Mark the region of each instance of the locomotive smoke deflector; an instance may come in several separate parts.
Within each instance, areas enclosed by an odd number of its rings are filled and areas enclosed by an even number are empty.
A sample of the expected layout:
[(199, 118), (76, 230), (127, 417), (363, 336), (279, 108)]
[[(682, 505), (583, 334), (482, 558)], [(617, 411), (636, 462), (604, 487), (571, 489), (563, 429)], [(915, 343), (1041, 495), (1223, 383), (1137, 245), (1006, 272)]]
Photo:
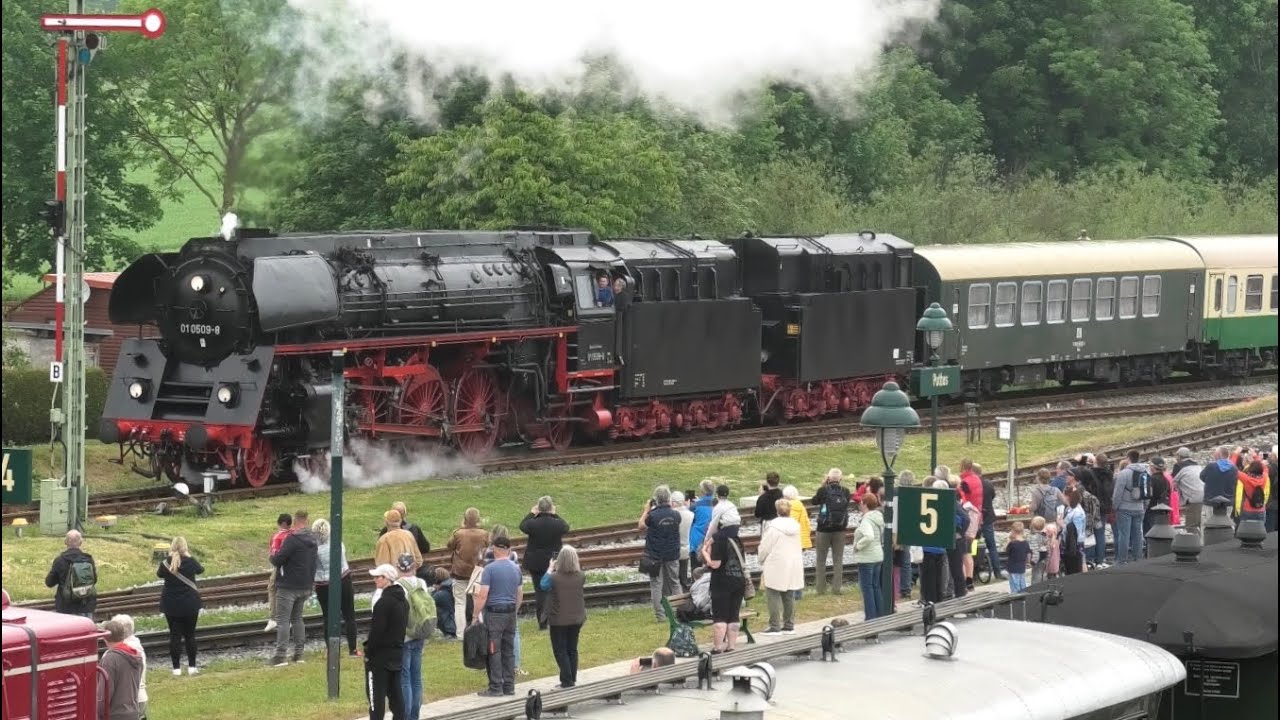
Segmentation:
[(109, 316), (112, 324), (153, 324), (157, 322), (157, 306), (156, 287), (158, 280), (169, 272), (168, 258), (176, 258), (176, 254), (156, 254), (152, 253), (141, 257), (126, 268), (115, 281), (109, 300)]
[(261, 257), (254, 259), (253, 294), (257, 303), (259, 325), (265, 333), (293, 328), (336, 321), (339, 315), (339, 302), (336, 282), (329, 263), (320, 255), (294, 255), (290, 256)]

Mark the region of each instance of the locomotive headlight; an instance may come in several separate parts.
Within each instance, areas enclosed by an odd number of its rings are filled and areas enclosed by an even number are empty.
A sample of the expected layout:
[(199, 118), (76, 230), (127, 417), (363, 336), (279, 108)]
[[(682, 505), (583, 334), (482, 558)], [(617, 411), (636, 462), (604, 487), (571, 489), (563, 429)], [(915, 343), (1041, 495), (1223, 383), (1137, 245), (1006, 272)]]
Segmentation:
[(205, 287), (205, 279), (200, 275), (193, 275), (190, 280), (190, 287), (192, 291), (198, 293), (203, 291)]
[(129, 385), (128, 390), (129, 396), (133, 399), (141, 401), (145, 399), (147, 387), (146, 381), (136, 380)]
[(228, 407), (232, 407), (238, 398), (238, 388), (233, 384), (223, 384), (218, 387), (216, 393), (216, 398), (218, 402)]

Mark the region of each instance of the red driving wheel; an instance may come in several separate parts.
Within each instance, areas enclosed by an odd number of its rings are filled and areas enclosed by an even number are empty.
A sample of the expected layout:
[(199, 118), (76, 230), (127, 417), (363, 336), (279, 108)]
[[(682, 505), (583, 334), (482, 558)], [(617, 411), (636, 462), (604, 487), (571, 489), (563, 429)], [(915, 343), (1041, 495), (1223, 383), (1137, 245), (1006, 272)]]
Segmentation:
[(493, 448), (497, 442), (499, 423), (499, 391), (496, 379), (490, 371), (471, 369), (464, 372), (455, 382), (453, 424), (451, 431), (454, 444), (465, 455), (478, 458)]
[(271, 480), (275, 467), (275, 456), (270, 440), (255, 434), (249, 447), (240, 450), (237, 476), (253, 487), (263, 487)]

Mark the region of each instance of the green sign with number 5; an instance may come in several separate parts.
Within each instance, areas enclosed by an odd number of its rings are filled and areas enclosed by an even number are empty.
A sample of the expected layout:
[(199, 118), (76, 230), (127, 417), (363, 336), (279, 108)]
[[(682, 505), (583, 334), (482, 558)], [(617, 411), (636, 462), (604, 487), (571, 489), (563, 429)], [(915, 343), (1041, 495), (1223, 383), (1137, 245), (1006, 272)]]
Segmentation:
[(898, 544), (905, 546), (926, 546), (952, 549), (955, 543), (955, 512), (957, 505), (957, 495), (955, 491), (910, 486), (896, 488), (896, 517)]

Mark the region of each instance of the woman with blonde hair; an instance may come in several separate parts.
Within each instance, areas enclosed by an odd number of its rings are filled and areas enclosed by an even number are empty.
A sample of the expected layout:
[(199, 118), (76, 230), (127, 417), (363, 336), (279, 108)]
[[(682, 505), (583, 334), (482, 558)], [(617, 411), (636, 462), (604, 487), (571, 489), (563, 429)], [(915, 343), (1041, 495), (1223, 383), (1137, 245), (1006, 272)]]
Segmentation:
[(188, 661), (188, 675), (198, 675), (195, 629), (203, 603), (194, 578), (205, 571), (202, 565), (191, 556), (186, 539), (181, 536), (172, 538), (169, 557), (159, 565), (156, 575), (164, 581), (160, 597), (159, 609), (168, 623), (170, 655), (173, 675), (181, 676), (181, 646), (185, 643)]
[[(319, 518), (312, 525), (312, 532), (317, 538), (317, 558), (314, 585), (317, 597), (322, 613), (326, 643), (328, 639), (329, 585), (330, 581), (331, 543), (331, 525), (325, 518)], [(345, 542), (340, 546), (340, 596), (341, 614), (350, 657), (362, 657), (356, 645), (357, 635), (354, 608), (354, 591), (345, 549)]]
[(541, 577), (540, 589), (548, 594), (546, 609), (552, 649), (559, 670), (560, 688), (571, 688), (576, 684), (578, 665), (578, 644), (580, 631), (586, 619), (585, 598), (585, 577), (581, 569), (578, 551), (570, 545), (563, 545), (553, 561), (549, 572)]
[[(813, 548), (811, 521), (806, 506), (800, 501), (797, 487), (788, 484), (783, 490), (783, 498), (789, 501), (790, 507), (790, 517), (798, 523), (800, 530), (800, 540), (802, 552)], [(800, 600), (803, 596), (803, 589), (794, 591), (794, 600)]]

